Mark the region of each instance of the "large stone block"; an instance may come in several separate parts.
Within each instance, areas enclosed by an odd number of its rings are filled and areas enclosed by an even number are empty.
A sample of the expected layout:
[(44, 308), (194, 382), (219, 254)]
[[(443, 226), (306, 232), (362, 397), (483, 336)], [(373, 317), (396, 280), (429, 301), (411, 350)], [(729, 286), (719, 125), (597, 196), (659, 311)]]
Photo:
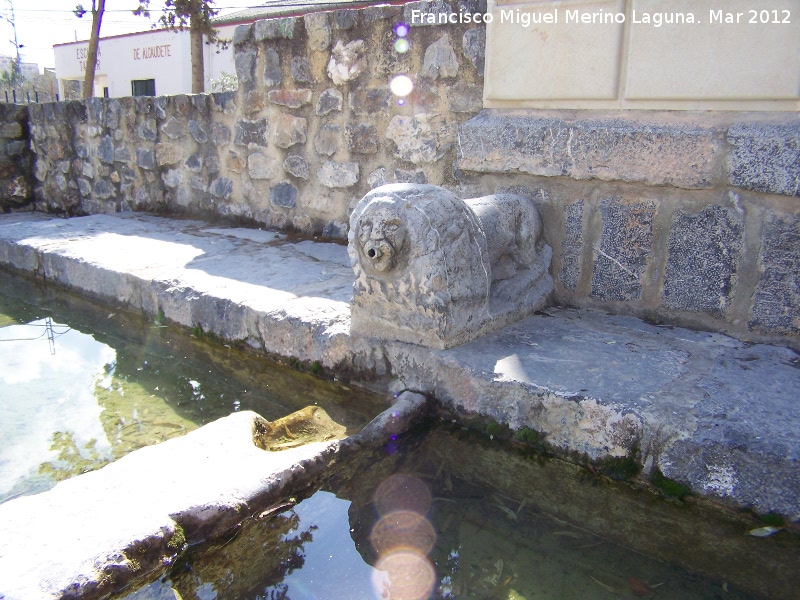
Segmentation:
[(603, 225), (601, 237), (595, 248), (595, 253), (591, 284), (591, 294), (594, 298), (605, 300), (625, 301), (636, 300), (641, 297), (642, 287), (641, 277), (651, 253), (652, 239), (652, 223), (656, 208), (655, 203), (650, 201), (630, 204), (623, 203), (619, 198), (613, 197), (601, 201), (599, 207)]
[(161, 126), (161, 131), (169, 138), (173, 140), (181, 138), (185, 135), (184, 126), (176, 117), (170, 116), (164, 125)]
[(296, 155), (289, 155), (283, 162), (283, 169), (290, 174), (296, 177), (304, 179), (308, 179), (309, 175), (309, 164), (302, 156)]
[(310, 89), (295, 89), (291, 90), (283, 89), (278, 90), (271, 90), (267, 92), (267, 98), (269, 102), (291, 108), (298, 108), (311, 102), (312, 93)]
[(377, 152), (379, 147), (378, 130), (373, 124), (359, 124), (352, 126), (346, 126), (346, 134), (350, 150), (355, 153), (366, 154), (373, 154)]
[(208, 140), (208, 135), (203, 124), (199, 121), (193, 119), (188, 121), (188, 129), (192, 137), (197, 143), (202, 144), (206, 143)]
[(646, 123), (618, 118), (566, 121), (561, 119), (484, 111), (461, 126), (459, 136), (458, 169), (488, 173), (525, 173), (542, 176), (565, 176), (577, 179), (599, 179), (609, 181), (641, 182), (653, 185), (672, 185), (684, 188), (705, 188), (713, 185), (715, 172), (715, 156), (718, 146), (713, 129), (685, 123)]
[(332, 156), (338, 150), (341, 139), (341, 131), (339, 125), (325, 124), (317, 133), (314, 140), (314, 147), (318, 153), (327, 156)]
[(254, 152), (249, 155), (247, 160), (249, 176), (253, 179), (272, 179), (278, 174), (278, 162), (273, 158), (258, 152)]
[(323, 116), (333, 111), (341, 111), (343, 104), (343, 96), (341, 92), (334, 88), (328, 88), (321, 93), (317, 101), (315, 111), (317, 116)]
[(296, 56), (291, 59), (290, 72), (291, 76), (294, 81), (300, 83), (310, 83), (314, 81), (313, 74), (312, 76), (310, 59), (306, 56)]
[(411, 116), (396, 115), (392, 118), (386, 131), (386, 137), (394, 142), (396, 146), (395, 154), (397, 158), (417, 164), (433, 162), (441, 158), (452, 145), (454, 136), (453, 128), (442, 116), (423, 113)]
[(101, 161), (108, 164), (113, 164), (114, 160), (114, 147), (112, 138), (108, 135), (104, 135), (98, 147), (97, 152), (97, 158)]
[(265, 40), (286, 39), (293, 39), (294, 35), (294, 30), (297, 18), (293, 17), (287, 18), (278, 18), (261, 20), (255, 22), (253, 28), (254, 38), (256, 42), (261, 42)]
[(485, 60), (486, 31), (485, 27), (468, 29), (462, 36), (462, 44), (464, 49), (464, 53), (481, 76), (484, 74)]
[(547, 303), (554, 284), (548, 273), (551, 255), (550, 248), (540, 240), (541, 226), (537, 210), (530, 200), (519, 195), (503, 194), (465, 200), (438, 186), (415, 184), (391, 184), (374, 189), (360, 201), (351, 214), (348, 250), (356, 278), (351, 306), (351, 334), (373, 338), (396, 340), (443, 349), (457, 345), (527, 316)]
[(251, 50), (246, 52), (237, 52), (235, 55), (235, 67), (238, 83), (244, 90), (248, 91), (254, 88), (255, 84), (255, 74), (256, 52)]
[(764, 123), (740, 124), (729, 127), (727, 139), (731, 147), (728, 159), (729, 182), (735, 186), (760, 192), (780, 194), (796, 197), (800, 196), (800, 120), (795, 119), (783, 124)]
[(155, 169), (156, 163), (155, 153), (153, 149), (143, 148), (139, 147), (136, 152), (137, 160), (137, 164), (141, 169), (150, 170)]
[(224, 177), (219, 177), (212, 181), (209, 187), (209, 191), (212, 196), (216, 198), (220, 198), (226, 200), (230, 197), (233, 191), (233, 181)]
[(743, 216), (732, 209), (719, 206), (711, 206), (698, 213), (677, 212), (673, 218), (668, 244), (668, 252), (664, 282), (663, 305), (675, 310), (700, 311), (719, 316), (723, 314), (731, 301), (744, 241), (744, 225)]
[(236, 123), (234, 138), (234, 143), (238, 145), (248, 145), (252, 144), (266, 147), (268, 143), (267, 140), (267, 120), (263, 119), (255, 120), (239, 119)]
[(159, 166), (175, 164), (183, 160), (183, 152), (181, 146), (170, 143), (158, 143), (155, 148), (156, 156), (156, 161)]
[(282, 77), (280, 62), (280, 57), (276, 50), (272, 48), (266, 48), (264, 52), (264, 86), (271, 87), (280, 85)]
[(445, 34), (427, 48), (424, 57), (423, 65), (419, 73), (421, 77), (428, 79), (435, 80), (439, 78), (452, 78), (457, 76), (459, 68), (459, 63), (452, 45), (449, 34)]
[(307, 34), (309, 48), (315, 51), (324, 51), (330, 46), (331, 40), (331, 28), (329, 23), (328, 14), (323, 12), (306, 13), (303, 18), (304, 24)]
[(366, 55), (367, 49), (366, 43), (362, 40), (355, 40), (346, 44), (339, 40), (333, 48), (330, 59), (327, 66), (327, 74), (335, 85), (341, 85), (355, 79), (363, 72), (367, 65)]
[(753, 300), (749, 325), (753, 329), (758, 329), (775, 334), (800, 334), (800, 216), (794, 215), (769, 217), (764, 224), (763, 244), (760, 257), (761, 277), (757, 285)]
[(148, 141), (155, 141), (157, 137), (157, 127), (155, 119), (145, 119), (137, 128), (137, 134), (140, 139)]
[(370, 115), (384, 112), (388, 110), (391, 103), (392, 95), (387, 85), (382, 87), (358, 88), (352, 91), (349, 95), (349, 105), (354, 114), (359, 115)]
[(269, 191), (270, 197), (270, 203), (274, 206), (285, 208), (295, 208), (297, 201), (297, 189), (291, 182), (283, 181), (271, 187)]
[(326, 187), (333, 188), (344, 188), (353, 186), (358, 182), (359, 176), (359, 167), (358, 163), (352, 162), (342, 163), (331, 161), (325, 161), (318, 171), (317, 176), (321, 184)]
[(277, 119), (275, 132), (273, 141), (276, 146), (283, 148), (288, 148), (296, 144), (305, 143), (307, 130), (307, 120), (301, 117), (297, 117), (284, 113), (280, 113)]

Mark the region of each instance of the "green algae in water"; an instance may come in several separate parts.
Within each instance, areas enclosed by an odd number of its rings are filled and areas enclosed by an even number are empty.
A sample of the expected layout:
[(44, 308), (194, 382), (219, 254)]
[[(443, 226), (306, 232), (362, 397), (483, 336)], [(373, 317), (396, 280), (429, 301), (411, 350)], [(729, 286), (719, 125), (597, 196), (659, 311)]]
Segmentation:
[[(382, 398), (359, 389), (342, 386), (284, 367), (266, 359), (202, 339), (113, 307), (91, 302), (51, 286), (43, 287), (0, 270), (0, 324), (0, 374), (0, 436), (5, 442), (0, 448), (0, 501), (47, 490), (58, 481), (98, 468), (136, 449), (180, 436), (206, 423), (240, 410), (253, 410), (271, 421), (310, 405), (322, 406), (330, 417), (352, 434), (386, 407)], [(49, 317), (54, 337), (50, 343), (46, 330)]]

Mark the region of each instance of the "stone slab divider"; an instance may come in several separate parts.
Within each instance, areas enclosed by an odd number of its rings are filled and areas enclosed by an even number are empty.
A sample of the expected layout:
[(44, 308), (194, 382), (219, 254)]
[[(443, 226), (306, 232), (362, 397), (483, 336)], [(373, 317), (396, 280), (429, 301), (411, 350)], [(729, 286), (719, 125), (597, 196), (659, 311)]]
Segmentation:
[(0, 504), (0, 596), (9, 600), (40, 600), (48, 598), (100, 598), (166, 567), (189, 545), (217, 537), (272, 505), (285, 503), (290, 496), (325, 478), (334, 462), (366, 448), (378, 448), (392, 436), (402, 434), (425, 414), (426, 398), (416, 393), (403, 393), (391, 408), (377, 417), (360, 432), (341, 441), (312, 443), (279, 452), (264, 451), (255, 444), (258, 427), (265, 427), (266, 420), (251, 411), (234, 413), (178, 438), (138, 450), (98, 470), (59, 483), (50, 491)]

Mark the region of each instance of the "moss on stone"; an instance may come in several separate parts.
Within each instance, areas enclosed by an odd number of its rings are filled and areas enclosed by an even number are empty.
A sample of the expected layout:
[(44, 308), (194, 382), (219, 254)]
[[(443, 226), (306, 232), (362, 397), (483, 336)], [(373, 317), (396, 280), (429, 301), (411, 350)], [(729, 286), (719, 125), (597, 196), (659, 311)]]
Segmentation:
[(173, 534), (169, 540), (167, 546), (168, 548), (177, 552), (181, 552), (187, 545), (184, 529), (181, 526), (176, 524)]
[(491, 436), (496, 437), (501, 435), (503, 431), (503, 426), (497, 422), (491, 421), (486, 425), (485, 430), (486, 433)]
[(624, 481), (635, 478), (642, 471), (642, 466), (639, 460), (639, 448), (635, 445), (625, 457), (607, 457), (596, 461), (595, 468), (601, 473), (615, 480)]
[(514, 436), (517, 441), (527, 444), (537, 446), (543, 443), (543, 436), (538, 432), (526, 426), (514, 432)]
[(661, 491), (666, 497), (673, 498), (680, 500), (691, 494), (691, 489), (687, 486), (664, 476), (660, 469), (654, 468), (651, 474), (651, 481), (655, 487)]
[(778, 527), (781, 527), (785, 525), (785, 521), (783, 517), (779, 514), (774, 513), (770, 512), (765, 514), (757, 515), (758, 520), (766, 525)]

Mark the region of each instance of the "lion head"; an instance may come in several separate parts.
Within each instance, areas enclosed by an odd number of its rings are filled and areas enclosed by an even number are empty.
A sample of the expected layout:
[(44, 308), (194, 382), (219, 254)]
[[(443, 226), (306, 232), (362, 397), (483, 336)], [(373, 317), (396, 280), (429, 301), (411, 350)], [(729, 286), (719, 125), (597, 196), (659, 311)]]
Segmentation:
[(406, 262), (408, 252), (407, 245), (408, 231), (404, 221), (393, 207), (378, 204), (377, 206), (368, 208), (358, 221), (356, 229), (356, 237), (362, 265), (377, 274), (388, 274), (396, 270)]

